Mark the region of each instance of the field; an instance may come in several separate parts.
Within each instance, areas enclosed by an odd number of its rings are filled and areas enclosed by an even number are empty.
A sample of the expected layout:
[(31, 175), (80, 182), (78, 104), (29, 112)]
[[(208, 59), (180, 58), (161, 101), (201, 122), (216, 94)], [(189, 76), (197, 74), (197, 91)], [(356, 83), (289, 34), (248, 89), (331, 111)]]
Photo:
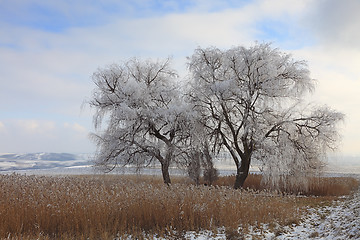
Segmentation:
[(263, 190), (260, 184), (261, 175), (251, 175), (247, 181), (248, 190), (233, 190), (230, 186), (233, 182), (233, 177), (220, 177), (214, 186), (195, 186), (185, 178), (181, 177), (173, 179), (173, 184), (169, 186), (163, 184), (160, 177), (150, 176), (93, 175), (79, 176), (31, 176), (12, 174), (10, 175), (0, 175), (0, 239), (104, 239), (125, 238), (130, 236), (134, 238), (183, 238), (185, 233), (191, 231), (209, 230), (214, 233), (221, 232), (228, 238), (238, 239), (251, 229), (266, 224), (271, 228), (290, 225), (299, 223), (309, 207), (327, 206), (338, 196), (350, 194), (358, 185), (358, 181), (351, 178), (323, 178), (313, 179), (308, 192), (301, 196), (279, 192)]

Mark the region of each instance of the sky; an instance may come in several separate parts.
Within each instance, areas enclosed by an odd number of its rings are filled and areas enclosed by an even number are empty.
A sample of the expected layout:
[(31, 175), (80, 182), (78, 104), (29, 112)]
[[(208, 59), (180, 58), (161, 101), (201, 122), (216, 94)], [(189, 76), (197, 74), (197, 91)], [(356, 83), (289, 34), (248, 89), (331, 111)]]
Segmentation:
[(307, 60), (312, 77), (317, 81), (316, 90), (310, 99), (320, 104), (325, 104), (345, 114), (345, 121), (340, 126), (340, 132), (343, 137), (336, 153), (344, 155), (360, 156), (360, 70), (360, 0), (291, 0), (164, 0), (100, 0), (0, 0), (0, 153), (51, 152), (92, 153), (96, 147), (87, 136), (94, 131), (92, 120), (93, 111), (83, 103), (90, 99), (94, 86), (91, 76), (98, 68), (134, 57), (161, 59), (172, 56), (174, 66), (179, 72), (180, 76), (186, 76), (186, 57), (191, 56), (195, 48), (214, 46), (223, 49), (241, 45), (250, 46), (256, 42), (271, 42), (273, 46), (293, 55), (296, 60)]

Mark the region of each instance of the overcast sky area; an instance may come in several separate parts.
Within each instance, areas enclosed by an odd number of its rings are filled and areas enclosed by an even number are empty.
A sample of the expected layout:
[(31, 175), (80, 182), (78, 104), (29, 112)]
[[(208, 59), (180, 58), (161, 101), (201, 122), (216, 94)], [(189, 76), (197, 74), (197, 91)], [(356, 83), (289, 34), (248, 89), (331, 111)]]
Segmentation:
[(92, 124), (92, 113), (87, 106), (82, 111), (81, 106), (85, 99), (90, 99), (94, 85), (90, 77), (97, 68), (134, 57), (161, 59), (172, 55), (174, 66), (184, 78), (186, 71), (186, 57), (191, 55), (197, 46), (205, 47), (214, 46), (224, 49), (239, 45), (250, 46), (256, 42), (272, 42), (273, 46), (292, 54), (295, 59), (308, 61), (311, 77), (317, 80), (317, 87), (311, 100), (331, 107), (346, 114), (346, 120), (341, 126), (342, 141), (338, 153), (344, 155), (360, 155), (360, 8), (360, 1), (356, 0), (274, 0), (270, 1), (264, 0), (182, 0), (178, 1), (142, 0), (129, 1), (125, 0), (54, 0), (50, 1), (36, 0), (0, 0), (0, 153), (49, 152), (93, 153), (96, 147), (88, 138), (89, 132), (94, 131)]

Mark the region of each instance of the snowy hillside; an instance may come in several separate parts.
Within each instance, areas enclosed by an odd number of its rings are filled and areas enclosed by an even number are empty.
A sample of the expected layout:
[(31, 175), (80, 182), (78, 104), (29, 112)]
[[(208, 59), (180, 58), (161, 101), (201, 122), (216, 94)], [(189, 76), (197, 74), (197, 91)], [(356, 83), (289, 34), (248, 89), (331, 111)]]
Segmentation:
[(81, 154), (59, 153), (34, 153), (18, 154), (8, 153), (6, 154), (0, 154), (0, 171), (30, 170), (50, 169), (54, 169), (74, 167), (85, 167), (91, 165), (91, 162), (88, 154)]
[[(42, 152), (40, 153), (26, 153), (22, 154), (6, 153), (0, 153), (0, 173), (9, 173), (16, 172), (30, 174), (85, 174), (94, 173), (93, 164), (91, 159), (92, 155), (90, 154), (53, 153), (48, 153)], [(329, 159), (329, 164), (325, 170), (325, 172), (331, 175), (345, 175), (360, 174), (360, 157), (334, 157)], [(230, 156), (224, 153), (217, 159), (215, 159), (215, 165), (221, 175), (231, 175), (236, 173), (235, 166)], [(159, 164), (155, 164), (150, 167), (141, 170), (143, 174), (161, 174), (161, 170)], [(134, 167), (129, 166), (114, 172), (129, 173), (134, 173), (137, 169)], [(175, 168), (170, 169), (171, 174), (175, 175), (184, 174), (185, 172)], [(259, 170), (255, 160), (249, 171), (254, 172), (259, 172)]]

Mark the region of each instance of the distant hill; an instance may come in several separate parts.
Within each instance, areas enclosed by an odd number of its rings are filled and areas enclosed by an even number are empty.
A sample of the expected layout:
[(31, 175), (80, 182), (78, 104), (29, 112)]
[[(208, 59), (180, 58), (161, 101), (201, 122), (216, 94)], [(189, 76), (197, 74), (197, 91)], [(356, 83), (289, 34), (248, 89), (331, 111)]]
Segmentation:
[[(92, 167), (93, 163), (91, 159), (91, 154), (52, 153), (41, 152), (39, 153), (26, 153), (22, 154), (8, 153), (0, 154), (0, 173), (5, 173), (20, 172), (28, 174), (86, 174), (95, 172)], [(327, 173), (333, 173), (360, 174), (360, 156), (331, 156), (328, 160), (328, 165), (325, 170)], [(215, 165), (219, 170), (230, 171), (231, 173), (235, 173), (235, 166), (230, 155), (224, 153), (215, 161)], [(258, 163), (254, 160), (252, 167), (252, 171), (258, 171)]]
[(9, 159), (17, 159), (36, 160), (48, 160), (52, 161), (73, 160), (77, 159), (77, 155), (68, 153), (28, 153), (24, 154), (5, 154), (1, 155), (0, 153), (0, 158)]
[(88, 154), (82, 154), (60, 153), (43, 153), (36, 153), (14, 154), (15, 153), (0, 154), (0, 171), (30, 170), (41, 169), (67, 168), (72, 167), (82, 167), (91, 165), (90, 158)]

